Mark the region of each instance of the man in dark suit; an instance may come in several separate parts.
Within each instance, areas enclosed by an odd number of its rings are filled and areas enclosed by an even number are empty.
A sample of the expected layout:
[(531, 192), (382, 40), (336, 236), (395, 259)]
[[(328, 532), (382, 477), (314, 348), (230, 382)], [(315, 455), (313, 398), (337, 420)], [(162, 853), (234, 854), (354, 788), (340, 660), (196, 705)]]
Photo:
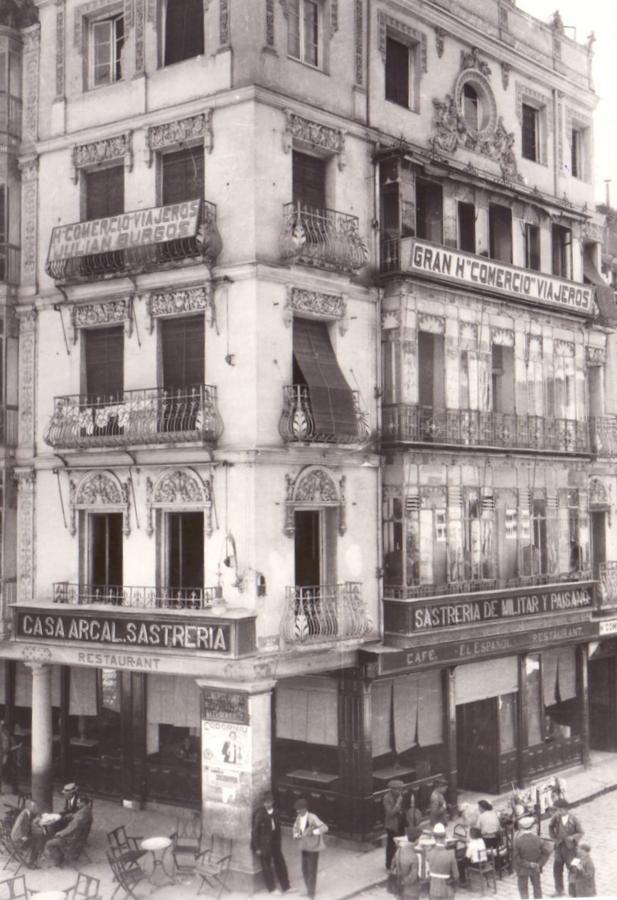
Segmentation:
[(262, 804), (255, 812), (252, 830), (251, 849), (260, 857), (264, 879), (267, 889), (271, 894), (275, 889), (275, 873), (282, 892), (288, 891), (290, 886), (287, 867), (282, 853), (281, 842), (281, 829), (279, 815), (274, 806), (273, 796), (269, 793), (264, 796)]
[(583, 829), (577, 817), (569, 812), (567, 800), (558, 797), (554, 805), (556, 811), (549, 824), (549, 835), (554, 843), (554, 855), (553, 870), (556, 896), (564, 896), (564, 883), (563, 874), (564, 868), (568, 868), (577, 854), (577, 845), (583, 834)]
[(236, 764), (240, 763), (242, 760), (242, 754), (240, 746), (236, 739), (236, 731), (230, 731), (228, 738), (224, 743), (222, 749), (223, 758), (225, 763)]

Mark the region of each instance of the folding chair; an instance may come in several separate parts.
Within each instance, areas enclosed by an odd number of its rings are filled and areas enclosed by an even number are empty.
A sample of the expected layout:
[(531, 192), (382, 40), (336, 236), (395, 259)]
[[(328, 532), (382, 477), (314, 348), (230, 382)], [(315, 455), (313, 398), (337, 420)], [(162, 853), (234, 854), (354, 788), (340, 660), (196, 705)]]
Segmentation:
[(194, 875), (196, 861), (201, 849), (202, 831), (202, 824), (200, 815), (194, 815), (189, 818), (177, 818), (176, 830), (171, 836), (173, 841), (172, 854), (176, 870), (179, 875)]
[(124, 862), (131, 861), (135, 861), (145, 855), (147, 851), (142, 850), (138, 844), (143, 838), (135, 836), (128, 836), (124, 826), (120, 826), (106, 834), (111, 849), (118, 852)]
[(477, 862), (470, 862), (467, 867), (467, 875), (470, 889), (472, 886), (473, 878), (478, 877), (480, 881), (481, 894), (484, 896), (486, 886), (492, 885), (494, 893), (497, 893), (497, 880), (493, 858), (489, 854), (488, 850), (482, 850), (478, 854), (479, 858)]
[(1, 900), (29, 900), (30, 894), (25, 882), (25, 878), (22, 874), (0, 882), (0, 896)]
[(232, 853), (232, 841), (224, 839), (217, 839), (213, 834), (210, 848), (200, 853), (197, 858), (196, 873), (200, 880), (197, 892), (198, 895), (208, 886), (216, 892), (216, 900), (220, 900), (223, 891), (231, 891), (227, 884)]
[(124, 861), (119, 853), (109, 849), (106, 853), (107, 860), (112, 872), (117, 885), (110, 899), (114, 898), (119, 890), (123, 890), (125, 897), (131, 897), (137, 900), (136, 896), (133, 889), (140, 882), (146, 878), (146, 874), (136, 861)]
[(101, 900), (100, 889), (100, 883), (99, 879), (80, 872), (74, 885), (67, 890), (66, 900)]

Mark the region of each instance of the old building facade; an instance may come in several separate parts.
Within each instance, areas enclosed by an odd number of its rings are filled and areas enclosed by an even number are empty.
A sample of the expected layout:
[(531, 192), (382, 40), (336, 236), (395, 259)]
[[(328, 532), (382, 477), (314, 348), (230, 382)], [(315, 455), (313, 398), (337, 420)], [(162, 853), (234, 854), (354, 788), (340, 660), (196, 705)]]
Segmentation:
[(5, 719), (30, 742), (33, 790), (48, 803), (53, 777), (75, 779), (87, 789), (135, 803), (164, 802), (203, 809), (207, 829), (233, 839), (237, 881), (252, 881), (258, 867), (247, 846), (251, 809), (271, 783), (288, 817), (297, 796), (309, 790), (316, 809), (336, 832), (367, 840), (381, 830), (381, 793), (395, 773), (424, 794), (438, 772), (457, 788), (493, 790), (590, 757), (616, 686), (608, 617), (593, 618), (594, 596), (610, 609), (615, 412), (609, 369), (615, 301), (598, 274), (600, 232), (593, 214), (591, 52), (566, 37), (559, 21), (541, 25), (505, 0), (416, 3), (321, 0), (90, 2), (35, 0), (40, 23), (8, 34), (22, 52), (21, 245), (16, 603), (3, 611), (13, 635), (3, 643)]

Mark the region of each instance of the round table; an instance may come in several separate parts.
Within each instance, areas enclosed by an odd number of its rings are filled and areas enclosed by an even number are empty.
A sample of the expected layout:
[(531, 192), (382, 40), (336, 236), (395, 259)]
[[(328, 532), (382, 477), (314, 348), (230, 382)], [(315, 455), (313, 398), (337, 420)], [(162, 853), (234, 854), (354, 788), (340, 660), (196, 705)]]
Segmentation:
[(45, 891), (33, 893), (30, 896), (31, 900), (66, 900), (66, 891), (54, 890), (45, 890)]
[(166, 867), (166, 855), (173, 843), (171, 838), (164, 836), (154, 836), (142, 840), (140, 844), (140, 848), (152, 854), (152, 870), (148, 876), (151, 884), (159, 886), (168, 883), (175, 884), (175, 879), (173, 875), (173, 871), (169, 871)]
[[(58, 813), (43, 813), (39, 816), (38, 823), (47, 836), (53, 835), (56, 826), (62, 818), (62, 815)], [(46, 893), (54, 893), (52, 892), (43, 892)], [(53, 900), (53, 898), (49, 899)]]

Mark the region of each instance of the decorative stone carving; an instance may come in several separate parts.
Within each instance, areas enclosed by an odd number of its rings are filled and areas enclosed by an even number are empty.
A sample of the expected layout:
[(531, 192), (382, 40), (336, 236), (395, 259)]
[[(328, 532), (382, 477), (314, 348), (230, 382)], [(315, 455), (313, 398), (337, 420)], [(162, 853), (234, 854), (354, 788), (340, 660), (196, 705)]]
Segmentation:
[(361, 87), (364, 83), (364, 0), (355, 0), (355, 9), (354, 26), (355, 30), (354, 45), (355, 75), (355, 83)]
[(211, 283), (207, 282), (199, 286), (162, 292), (154, 292), (149, 295), (146, 302), (147, 313), (149, 324), (149, 333), (152, 334), (154, 327), (154, 318), (173, 316), (210, 310), (210, 325), (215, 324), (214, 309)]
[(19, 160), (19, 167), (21, 174), (21, 281), (22, 285), (36, 286), (38, 239), (38, 217), (37, 213), (38, 201), (38, 157)]
[(469, 51), (461, 50), (460, 63), (461, 70), (474, 69), (479, 70), (487, 79), (491, 74), (491, 70), (488, 64), (484, 61), (480, 59), (478, 47), (474, 47)]
[(17, 603), (31, 603), (33, 599), (35, 556), (34, 549), (34, 517), (35, 485), (36, 473), (33, 468), (15, 469), (18, 492), (17, 519)]
[(490, 331), (491, 335), (491, 342), (497, 345), (509, 347), (514, 347), (514, 330), (492, 327)]
[(602, 481), (597, 477), (591, 477), (589, 483), (589, 493), (588, 502), (590, 507), (601, 507), (604, 509), (609, 506), (609, 496), (606, 488)]
[(23, 145), (32, 144), (37, 140), (38, 134), (39, 73), (40, 39), (40, 28), (38, 24), (30, 27), (22, 33), (24, 43), (23, 48), (23, 92), (24, 96), (23, 103), (22, 141)]
[(573, 358), (575, 354), (574, 343), (569, 341), (557, 339), (553, 341), (553, 351), (555, 356), (557, 356)]
[(437, 316), (425, 314), (418, 314), (418, 330), (435, 334), (445, 334), (445, 320), (442, 318)]
[(606, 359), (606, 347), (600, 347), (586, 346), (586, 362), (588, 367), (595, 367), (604, 366)]
[(74, 145), (72, 152), (73, 180), (77, 183), (80, 169), (98, 165), (105, 162), (122, 159), (128, 171), (132, 170), (133, 159), (132, 150), (132, 132), (128, 131), (112, 137), (106, 138), (80, 145)]
[(343, 296), (294, 287), (289, 287), (285, 310), (285, 322), (287, 326), (291, 325), (294, 313), (298, 313), (304, 316), (319, 319), (343, 319), (346, 315), (346, 303)]
[(445, 29), (439, 26), (435, 26), (435, 43), (436, 51), (438, 58), (442, 58), (444, 50), (446, 33)]
[(394, 31), (405, 37), (412, 43), (419, 46), (421, 51), (421, 59), (422, 71), (426, 73), (428, 71), (427, 60), (427, 41), (426, 34), (417, 30), (406, 23), (383, 13), (379, 11), (378, 16), (378, 50), (385, 64), (386, 48), (386, 41), (388, 30)]
[(339, 25), (339, 17), (338, 0), (330, 0), (330, 14), (331, 24), (330, 35), (332, 36), (338, 31)]
[(501, 66), (501, 77), (503, 90), (505, 91), (508, 89), (511, 70), (511, 64), (502, 61)]
[(18, 313), (20, 334), (19, 343), (19, 375), (18, 398), (19, 424), (19, 445), (32, 452), (34, 446), (34, 420), (36, 333), (37, 311), (33, 308), (23, 310), (20, 308)]
[(289, 537), (293, 537), (295, 530), (294, 513), (297, 506), (313, 505), (319, 507), (337, 507), (339, 511), (338, 516), (338, 532), (342, 537), (346, 531), (345, 494), (345, 475), (340, 478), (337, 485), (333, 473), (325, 467), (315, 466), (307, 466), (299, 472), (295, 479), (290, 474), (286, 475), (286, 493), (284, 534)]
[(542, 337), (538, 335), (527, 335), (526, 357), (527, 361), (532, 360), (541, 360), (543, 353), (543, 344)]
[(210, 480), (203, 480), (197, 472), (190, 468), (165, 470), (155, 483), (149, 476), (146, 480), (146, 498), (147, 516), (146, 533), (151, 537), (154, 531), (153, 516), (153, 509), (160, 509), (179, 508), (186, 510), (203, 510), (205, 518), (205, 533), (209, 536), (213, 533), (212, 518), (212, 486)]
[(131, 337), (133, 317), (130, 297), (111, 300), (96, 303), (76, 304), (72, 305), (70, 311), (70, 318), (72, 329), (72, 340), (74, 345), (77, 340), (78, 329), (85, 327), (91, 327), (107, 325), (118, 323), (125, 323), (127, 337)]
[(381, 326), (383, 330), (387, 330), (399, 328), (401, 323), (401, 316), (399, 308), (392, 310), (386, 310), (382, 311), (381, 320)]
[(266, 47), (272, 49), (275, 47), (275, 35), (274, 12), (274, 0), (266, 0)]
[(344, 131), (312, 121), (286, 110), (286, 123), (283, 144), (285, 152), (290, 152), (295, 143), (321, 149), (338, 156), (338, 167), (341, 171), (345, 165), (345, 135)]
[(211, 152), (213, 146), (212, 125), (211, 127), (212, 111), (209, 109), (196, 115), (155, 126), (150, 126), (146, 132), (146, 145), (149, 150), (148, 165), (151, 166), (154, 156), (154, 152), (172, 146), (184, 144), (202, 138), (207, 151)]
[(76, 533), (76, 516), (78, 510), (100, 510), (121, 512), (123, 516), (123, 532), (126, 537), (130, 534), (129, 489), (128, 484), (120, 482), (116, 475), (109, 471), (97, 471), (85, 475), (78, 484), (71, 478), (69, 482), (70, 533), (73, 537)]
[(230, 26), (229, 11), (229, 0), (219, 0), (219, 40), (220, 48), (223, 49), (229, 47), (230, 43)]
[(56, 0), (56, 49), (55, 72), (55, 99), (60, 100), (64, 99), (65, 80), (65, 0)]
[[(145, 71), (145, 53), (144, 49), (145, 45), (145, 0), (135, 0), (134, 18), (135, 26), (135, 78), (144, 75)], [(125, 0), (125, 6), (131, 7), (132, 0)]]

